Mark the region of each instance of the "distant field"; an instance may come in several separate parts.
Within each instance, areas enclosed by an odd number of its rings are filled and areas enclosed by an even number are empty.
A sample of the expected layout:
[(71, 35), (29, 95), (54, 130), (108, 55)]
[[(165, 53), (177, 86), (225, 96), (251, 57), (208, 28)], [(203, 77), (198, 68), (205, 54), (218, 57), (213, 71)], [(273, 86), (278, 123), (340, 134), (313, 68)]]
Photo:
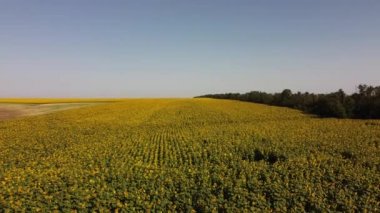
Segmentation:
[(10, 98), (6, 99), (0, 99), (0, 120), (29, 116), (40, 115), (59, 111), (71, 109), (93, 105), (100, 104), (116, 102), (122, 101), (122, 99), (47, 99), (49, 98), (43, 99), (44, 98), (36, 99), (23, 99)]
[(63, 103), (88, 103), (107, 102), (116, 102), (124, 100), (122, 99), (101, 99), (91, 98), (83, 99), (75, 98), (59, 98), (61, 99), (53, 98), (0, 98), (0, 103), (5, 104), (5, 103), (12, 104), (44, 104)]
[(31, 104), (9, 103), (0, 103), (0, 120), (3, 120), (15, 118), (29, 116), (39, 115), (65, 110), (71, 109), (98, 104), (101, 104), (99, 103), (91, 103), (88, 102), (84, 103), (57, 103), (35, 104)]
[(235, 101), (203, 99), (138, 99), (102, 100), (90, 100), (32, 99), (26, 100), (0, 99), (0, 111), (19, 107), (21, 111), (34, 112), (22, 117), (12, 116), (0, 121), (0, 210), (31, 211), (48, 212), (54, 210), (64, 211), (109, 210), (183, 212), (243, 212), (296, 212), (313, 211), (317, 212), (338, 211), (380, 212), (380, 120), (322, 119), (311, 117), (296, 110)]

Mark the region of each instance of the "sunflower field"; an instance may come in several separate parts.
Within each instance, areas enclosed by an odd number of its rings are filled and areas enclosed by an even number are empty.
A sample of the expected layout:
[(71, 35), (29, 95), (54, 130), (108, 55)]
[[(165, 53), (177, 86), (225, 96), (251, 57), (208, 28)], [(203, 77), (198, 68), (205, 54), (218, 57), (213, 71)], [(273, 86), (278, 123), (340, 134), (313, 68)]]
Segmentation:
[(331, 211), (356, 212), (380, 212), (380, 120), (320, 119), (292, 109), (226, 100), (198, 99), (119, 99), (85, 107), (36, 116), (23, 117), (0, 121), (0, 212), (49, 212), (53, 211), (66, 212), (110, 211), (115, 212), (325, 212)]

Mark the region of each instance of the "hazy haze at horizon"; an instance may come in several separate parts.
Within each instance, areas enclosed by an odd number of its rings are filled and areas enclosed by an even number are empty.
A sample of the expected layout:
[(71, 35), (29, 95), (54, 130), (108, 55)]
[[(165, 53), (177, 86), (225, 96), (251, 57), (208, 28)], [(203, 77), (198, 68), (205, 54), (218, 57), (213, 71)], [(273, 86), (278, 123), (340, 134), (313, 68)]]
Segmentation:
[(331, 0), (311, 1), (299, 0), (277, 1), (273, 0), (247, 1), (123, 1), (77, 0), (57, 1), (35, 0), (31, 1), (11, 0), (1, 0), (0, 5), (0, 97), (190, 97), (208, 93), (261, 91), (274, 92), (287, 88), (297, 91), (330, 92), (341, 88), (351, 93), (359, 83), (380, 85), (380, 1), (362, 0)]

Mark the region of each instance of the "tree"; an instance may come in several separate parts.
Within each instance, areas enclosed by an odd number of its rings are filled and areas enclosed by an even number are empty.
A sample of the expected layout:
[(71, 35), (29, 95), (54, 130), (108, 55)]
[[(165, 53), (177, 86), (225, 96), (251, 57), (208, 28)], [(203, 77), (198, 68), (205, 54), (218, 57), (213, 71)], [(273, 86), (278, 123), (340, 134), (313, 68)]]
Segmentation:
[(260, 103), (278, 106), (284, 106), (299, 109), (307, 112), (316, 114), (322, 117), (336, 117), (343, 118), (347, 117), (354, 118), (380, 118), (380, 86), (375, 87), (362, 84), (357, 87), (357, 92), (351, 95), (347, 95), (341, 88), (336, 92), (328, 94), (321, 94), (305, 93), (297, 92), (294, 95), (290, 89), (286, 89), (279, 93), (274, 93), (274, 94), (257, 91), (252, 91), (244, 94), (234, 93), (230, 93), (210, 95), (201, 96), (199, 97), (204, 97), (224, 99), (229, 99)]
[(347, 116), (346, 110), (345, 109), (342, 103), (336, 99), (332, 98), (325, 97), (323, 98), (322, 98), (318, 101), (317, 102), (312, 111), (314, 113), (322, 117), (329, 117), (346, 118)]
[(292, 106), (291, 99), (292, 95), (292, 91), (289, 89), (285, 89), (281, 92), (280, 99), (280, 105), (285, 106)]

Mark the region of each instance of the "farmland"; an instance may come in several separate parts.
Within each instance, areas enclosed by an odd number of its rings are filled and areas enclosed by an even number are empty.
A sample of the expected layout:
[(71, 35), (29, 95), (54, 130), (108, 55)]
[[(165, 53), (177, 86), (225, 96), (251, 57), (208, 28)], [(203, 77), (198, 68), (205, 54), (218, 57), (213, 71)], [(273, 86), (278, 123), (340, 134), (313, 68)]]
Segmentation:
[(0, 120), (2, 120), (20, 117), (38, 115), (46, 114), (63, 110), (72, 109), (86, 106), (94, 104), (100, 104), (98, 103), (53, 103), (39, 104), (41, 103), (35, 104), (29, 104), (23, 103), (25, 104), (15, 103), (0, 103)]
[[(125, 99), (63, 110), (41, 115), (19, 117), (0, 121), (0, 209), (20, 211), (85, 211), (89, 209), (123, 211), (164, 211), (204, 212), (221, 211), (234, 212), (291, 211), (295, 212), (310, 211), (357, 211), (378, 212), (380, 204), (380, 120), (320, 119), (292, 109), (226, 100), (198, 99)], [(24, 103), (51, 103), (47, 100), (28, 100)], [(21, 99), (2, 102), (23, 103)], [(60, 100), (51, 100), (54, 104)], [(73, 100), (76, 104), (81, 100)]]

